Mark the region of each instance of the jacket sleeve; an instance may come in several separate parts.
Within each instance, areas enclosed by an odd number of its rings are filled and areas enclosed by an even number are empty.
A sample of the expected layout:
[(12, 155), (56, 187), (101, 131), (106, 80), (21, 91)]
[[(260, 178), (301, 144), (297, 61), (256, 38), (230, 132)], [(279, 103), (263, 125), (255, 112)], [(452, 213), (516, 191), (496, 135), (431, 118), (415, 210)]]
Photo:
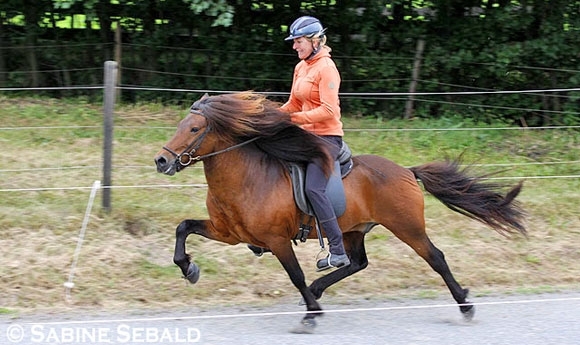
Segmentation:
[(320, 69), (320, 77), (319, 88), (320, 104), (316, 107), (307, 111), (301, 111), (291, 112), (292, 121), (298, 124), (304, 124), (321, 122), (340, 115), (339, 96), (338, 96), (340, 84), (340, 75), (335, 67), (330, 65)]
[(291, 95), (290, 96), (288, 100), (288, 101), (281, 106), (280, 109), (281, 110), (288, 113), (294, 113), (300, 110), (301, 110), (300, 104), (296, 102), (295, 98)]

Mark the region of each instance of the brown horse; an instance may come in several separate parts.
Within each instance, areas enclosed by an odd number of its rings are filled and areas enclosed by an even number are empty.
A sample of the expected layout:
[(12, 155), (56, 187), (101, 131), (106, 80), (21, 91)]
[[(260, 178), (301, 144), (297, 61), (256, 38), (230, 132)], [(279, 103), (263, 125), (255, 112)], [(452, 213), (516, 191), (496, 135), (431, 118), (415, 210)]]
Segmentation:
[[(502, 185), (483, 181), (484, 177), (472, 177), (459, 167), (459, 161), (434, 162), (410, 168), (402, 167), (387, 159), (373, 155), (354, 156), (354, 170), (343, 180), (347, 201), (346, 211), (339, 219), (345, 246), (352, 264), (336, 270), (315, 280), (308, 286), (292, 246), (292, 239), (296, 238), (303, 215), (294, 201), (288, 164), (320, 160), (330, 170), (332, 165), (321, 139), (293, 124), (288, 114), (279, 111), (278, 105), (262, 95), (250, 92), (202, 97), (193, 104), (188, 115), (179, 123), (176, 134), (157, 155), (155, 161), (158, 172), (171, 175), (198, 161), (202, 161), (208, 187), (206, 200), (209, 219), (201, 220), (184, 219), (177, 227), (174, 260), (189, 281), (194, 284), (199, 278), (199, 268), (185, 251), (186, 238), (192, 233), (233, 245), (245, 243), (269, 249), (277, 258), (302, 296), (308, 311), (296, 331), (308, 332), (314, 329), (316, 317), (323, 313), (317, 301), (329, 286), (365, 268), (368, 263), (364, 245), (365, 234), (375, 226), (380, 224), (409, 246), (442, 276), (465, 319), (473, 318), (474, 307), (467, 299), (468, 290), (462, 288), (454, 278), (442, 253), (430, 240), (425, 231), (424, 197), (418, 181), (433, 195), (451, 209), (481, 222), (501, 233), (527, 233), (521, 222), (525, 214), (515, 200), (522, 187), (521, 181), (504, 196), (498, 192)], [(314, 230), (308, 238), (317, 238)]]

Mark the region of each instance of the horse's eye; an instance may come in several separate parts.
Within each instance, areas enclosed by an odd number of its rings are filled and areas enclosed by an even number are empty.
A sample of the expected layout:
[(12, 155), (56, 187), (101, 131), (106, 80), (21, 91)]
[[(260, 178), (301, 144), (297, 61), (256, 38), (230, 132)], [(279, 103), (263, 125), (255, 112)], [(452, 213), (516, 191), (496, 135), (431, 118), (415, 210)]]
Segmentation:
[(201, 129), (198, 127), (192, 127), (190, 131), (192, 133), (196, 133)]

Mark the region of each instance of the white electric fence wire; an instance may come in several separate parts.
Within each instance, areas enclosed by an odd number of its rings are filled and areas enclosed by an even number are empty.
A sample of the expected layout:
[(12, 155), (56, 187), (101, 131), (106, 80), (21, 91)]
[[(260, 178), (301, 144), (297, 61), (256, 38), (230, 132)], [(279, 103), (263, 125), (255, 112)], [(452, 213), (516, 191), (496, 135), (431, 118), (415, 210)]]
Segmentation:
[[(202, 183), (196, 184), (169, 184), (147, 185), (139, 185), (109, 186), (105, 188), (113, 189), (136, 189), (159, 188), (207, 188), (209, 185)], [(557, 179), (575, 179), (580, 178), (580, 175), (551, 175), (549, 176), (520, 176), (498, 177), (492, 177), (484, 178), (487, 180), (534, 180)], [(27, 188), (18, 188), (0, 189), (0, 192), (20, 192), (43, 191), (73, 190), (79, 190), (88, 189), (92, 187), (76, 186), (70, 187), (49, 187)]]
[[(0, 169), (0, 173), (12, 173), (16, 172), (18, 173), (42, 171), (49, 171), (56, 170), (54, 171), (74, 170), (85, 169), (90, 170), (102, 168), (102, 165), (84, 165), (80, 166), (71, 166), (49, 167), (6, 169)], [(503, 167), (516, 166), (520, 167), (523, 166), (552, 165), (579, 164), (580, 160), (575, 160), (571, 161), (561, 161), (539, 162), (508, 163), (471, 164), (468, 166), (489, 167), (499, 166)], [(156, 170), (156, 167), (152, 165), (113, 165), (113, 169), (133, 169)], [(202, 166), (192, 166), (188, 169), (202, 169)]]

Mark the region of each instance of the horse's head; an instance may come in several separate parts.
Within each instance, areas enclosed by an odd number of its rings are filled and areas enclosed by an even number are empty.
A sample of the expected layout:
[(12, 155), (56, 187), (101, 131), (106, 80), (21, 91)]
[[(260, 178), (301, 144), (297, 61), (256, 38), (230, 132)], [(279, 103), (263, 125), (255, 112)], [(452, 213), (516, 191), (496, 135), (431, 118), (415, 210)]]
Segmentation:
[(212, 151), (211, 143), (213, 140), (207, 137), (210, 130), (207, 119), (198, 107), (196, 107), (197, 101), (191, 108), (189, 114), (178, 124), (177, 131), (167, 144), (157, 154), (154, 159), (157, 167), (157, 171), (169, 175), (173, 175), (178, 172), (202, 159), (204, 155)]

